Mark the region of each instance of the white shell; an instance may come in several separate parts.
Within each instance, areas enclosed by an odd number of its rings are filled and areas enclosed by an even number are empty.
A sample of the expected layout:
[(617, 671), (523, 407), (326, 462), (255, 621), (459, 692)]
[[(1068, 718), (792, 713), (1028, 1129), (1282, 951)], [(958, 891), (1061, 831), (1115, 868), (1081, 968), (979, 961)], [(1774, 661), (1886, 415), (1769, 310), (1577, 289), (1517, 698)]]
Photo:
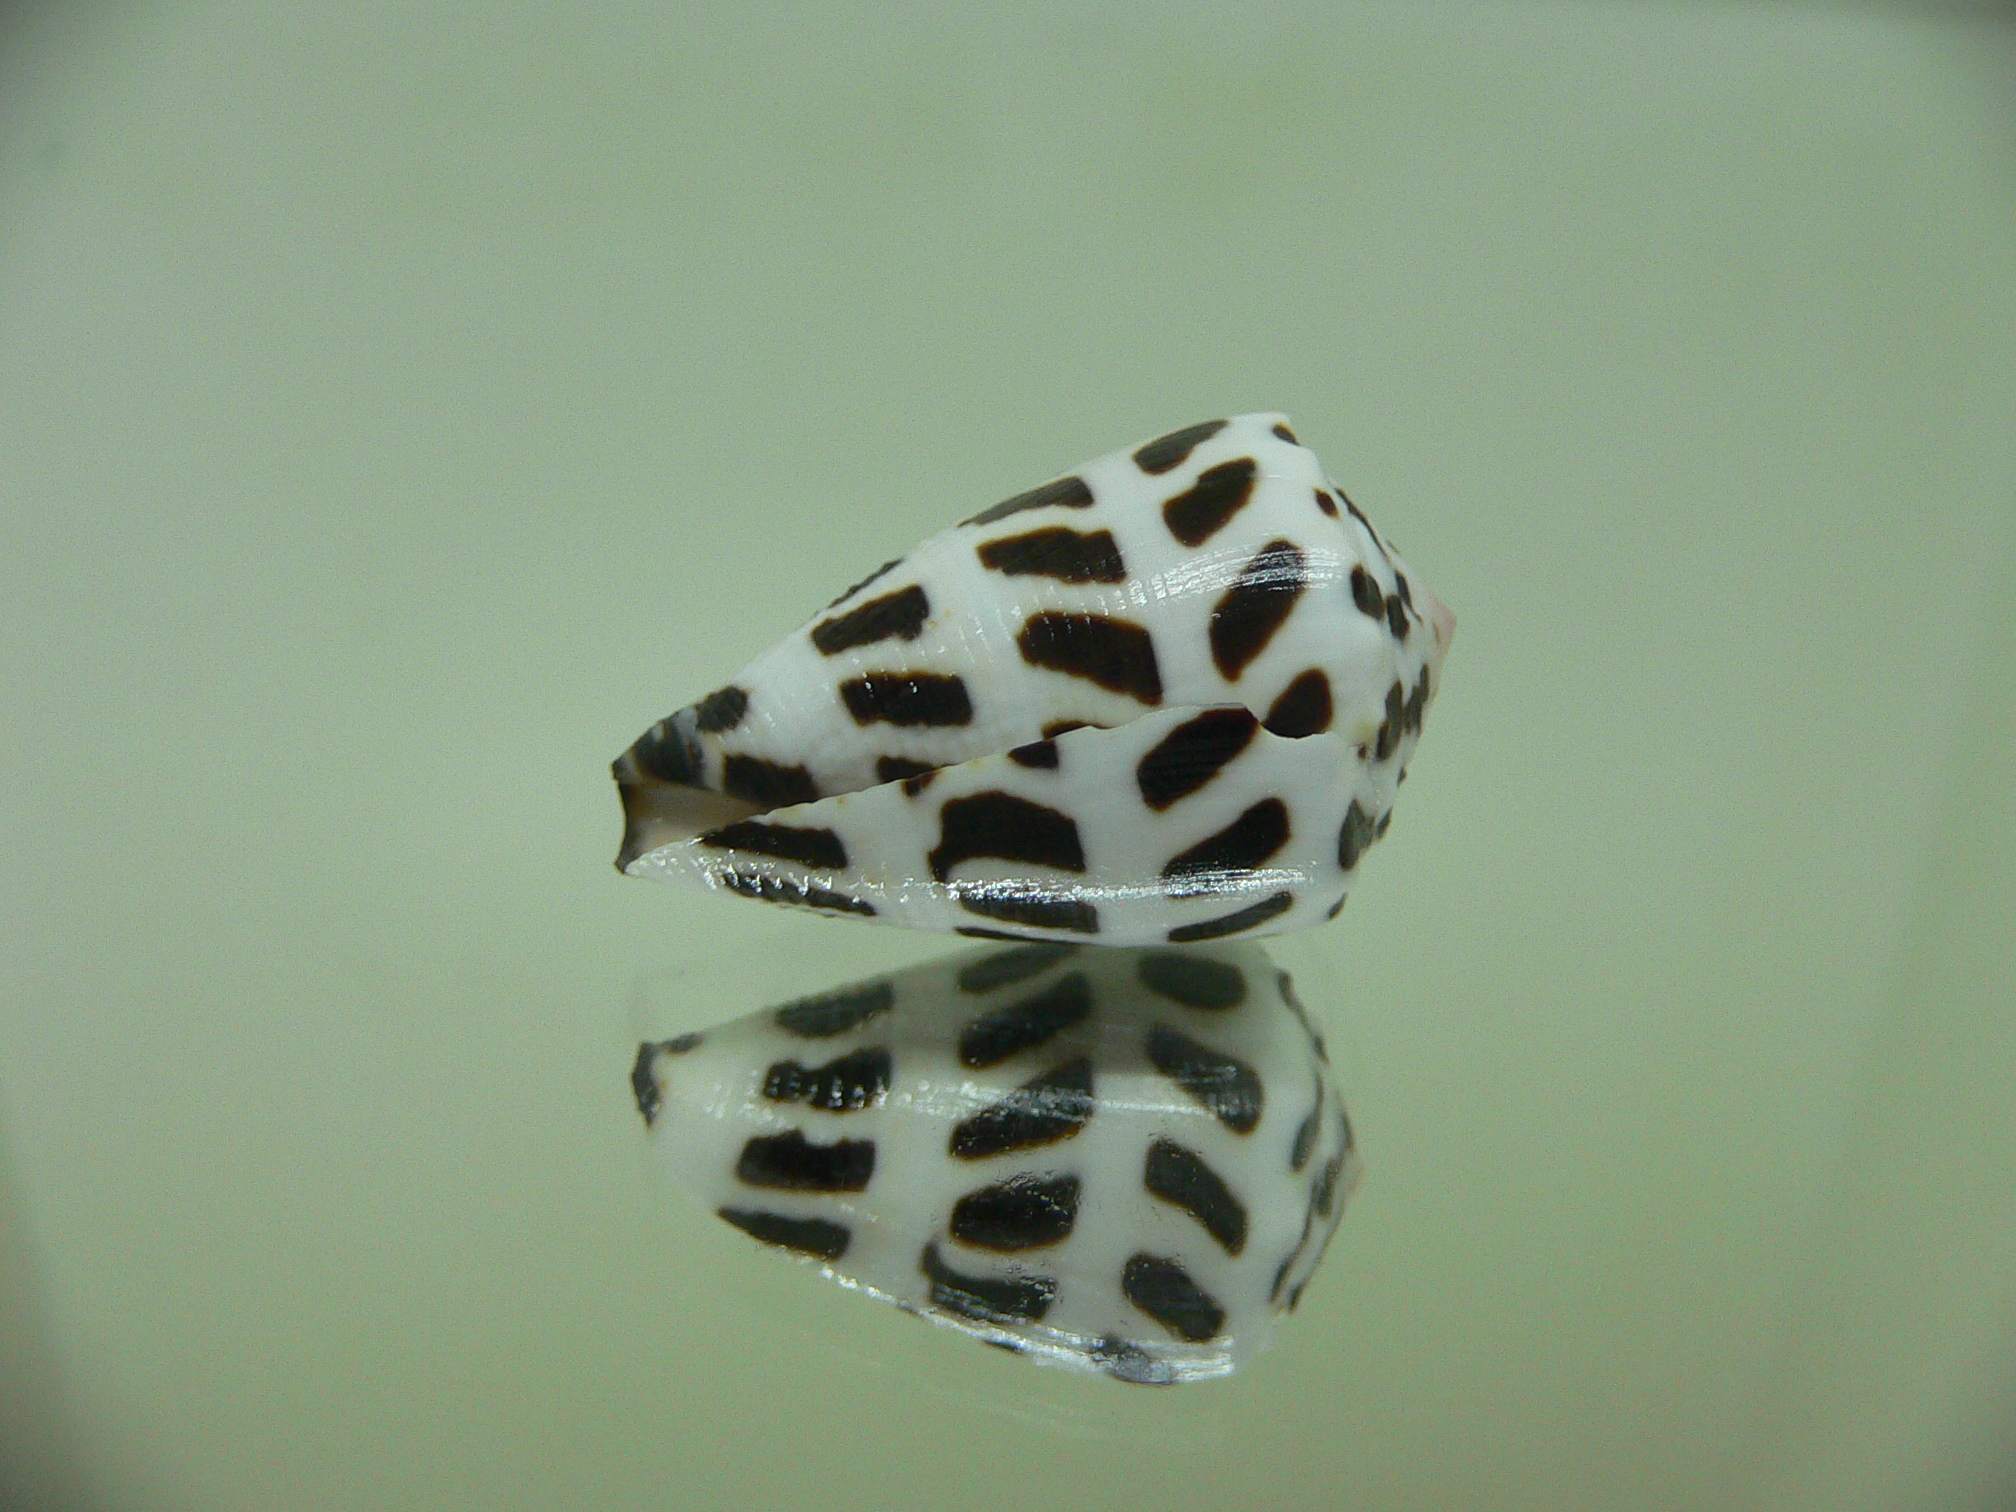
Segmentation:
[(701, 1032), (643, 1044), (631, 1080), (653, 1144), (674, 1182), (738, 1227), (780, 1248), (820, 1259), (828, 1276), (938, 1322), (1051, 1363), (1151, 1384), (1223, 1375), (1270, 1340), (1275, 1319), (1295, 1306), (1321, 1258), (1355, 1178), (1351, 1131), (1317, 1034), (1282, 974), (1253, 943), (1181, 949), (1085, 950), (1047, 944), (989, 948), (872, 979)]
[(1455, 625), (1273, 413), (1197, 426), (1102, 458), (925, 541), (754, 660), (728, 685), (658, 723), (614, 764), (628, 825), (618, 865), (630, 875), (684, 880), (773, 901), (931, 930), (1130, 945), (1289, 931), (1335, 916), (1363, 851), (1383, 832)]

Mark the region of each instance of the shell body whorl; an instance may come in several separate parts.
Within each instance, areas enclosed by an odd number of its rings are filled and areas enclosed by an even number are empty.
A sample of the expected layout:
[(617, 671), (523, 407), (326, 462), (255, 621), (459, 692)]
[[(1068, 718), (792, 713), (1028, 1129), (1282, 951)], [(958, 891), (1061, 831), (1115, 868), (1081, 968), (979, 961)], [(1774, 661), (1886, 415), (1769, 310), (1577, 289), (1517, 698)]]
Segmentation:
[(682, 878), (753, 897), (919, 928), (1129, 945), (1284, 932), (1334, 916), (1362, 853), (1382, 832), (1438, 681), (1453, 622), (1274, 413), (1203, 424), (1101, 458), (942, 532), (872, 575), (749, 663), (732, 682), (654, 725), (614, 766), (628, 821), (619, 866), (631, 875)]

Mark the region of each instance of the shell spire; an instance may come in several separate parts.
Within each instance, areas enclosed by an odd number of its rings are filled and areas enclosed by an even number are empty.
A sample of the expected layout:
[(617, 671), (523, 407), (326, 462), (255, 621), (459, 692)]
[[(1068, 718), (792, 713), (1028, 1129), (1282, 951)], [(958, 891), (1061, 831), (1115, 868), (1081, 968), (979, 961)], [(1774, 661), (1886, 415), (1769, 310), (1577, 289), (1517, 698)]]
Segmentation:
[(974, 515), (870, 575), (748, 664), (731, 682), (655, 724), (613, 765), (627, 820), (618, 866), (629, 875), (680, 879), (777, 903), (944, 932), (1131, 945), (1286, 932), (1335, 916), (1365, 848), (1380, 837), (1439, 680), (1455, 617), (1427, 592), (1276, 413), (1198, 424), (1098, 459)]

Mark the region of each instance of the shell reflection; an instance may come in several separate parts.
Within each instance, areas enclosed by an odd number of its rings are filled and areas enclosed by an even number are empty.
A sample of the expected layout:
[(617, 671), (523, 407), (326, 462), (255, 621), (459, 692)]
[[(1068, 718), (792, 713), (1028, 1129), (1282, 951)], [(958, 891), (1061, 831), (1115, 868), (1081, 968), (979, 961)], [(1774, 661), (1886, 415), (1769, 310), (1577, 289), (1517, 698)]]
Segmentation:
[(1352, 1134), (1318, 1033), (1281, 972), (1254, 943), (1187, 948), (1089, 949), (1044, 943), (969, 952), (829, 991), (697, 1033), (642, 1044), (631, 1078), (639, 1109), (674, 1182), (756, 1240), (818, 1261), (827, 1275), (940, 1323), (1046, 1362), (1161, 1385), (1225, 1374), (1269, 1341), (1275, 1318), (1295, 1308), (1338, 1222), (1355, 1173)]

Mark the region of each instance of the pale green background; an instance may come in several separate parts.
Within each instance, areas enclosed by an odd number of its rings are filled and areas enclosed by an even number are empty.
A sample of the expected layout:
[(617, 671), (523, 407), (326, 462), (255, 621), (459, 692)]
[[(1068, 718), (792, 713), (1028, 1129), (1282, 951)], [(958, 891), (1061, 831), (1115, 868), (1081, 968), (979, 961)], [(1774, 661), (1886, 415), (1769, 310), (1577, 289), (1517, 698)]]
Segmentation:
[[(885, 1508), (1850, 1509), (2009, 1506), (2016, 1410), (2016, 31), (1955, 12), (1720, 6), (273, 4), (18, 7), (0, 20), (0, 990), (0, 1456), (25, 1505), (147, 1509)], [(1462, 622), (1396, 825), (1339, 925), (1279, 947), (1330, 1026), (1368, 1167), (1331, 1259), (1276, 1349), (1230, 1383), (1159, 1394), (1043, 1372), (826, 1287), (660, 1190), (624, 1085), (641, 981), (686, 973), (692, 1025), (939, 951), (943, 943), (623, 881), (607, 761), (642, 729), (917, 537), (1098, 452), (1207, 415), (1279, 406)]]

